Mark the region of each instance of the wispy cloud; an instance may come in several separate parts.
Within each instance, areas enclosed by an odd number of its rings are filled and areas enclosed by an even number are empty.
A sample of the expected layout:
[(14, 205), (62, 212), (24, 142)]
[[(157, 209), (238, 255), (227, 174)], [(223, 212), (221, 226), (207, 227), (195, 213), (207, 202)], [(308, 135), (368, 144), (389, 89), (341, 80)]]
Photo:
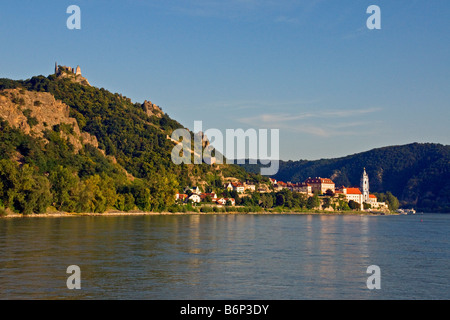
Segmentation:
[(373, 127), (374, 121), (365, 119), (358, 119), (369, 114), (381, 111), (381, 108), (369, 108), (365, 109), (330, 110), (290, 114), (291, 113), (265, 113), (250, 117), (245, 117), (238, 120), (240, 122), (255, 127), (275, 129), (276, 128), (293, 132), (299, 132), (311, 135), (322, 137), (350, 135), (360, 135), (362, 131), (357, 129), (364, 126)]
[[(242, 110), (261, 109), (273, 108), (275, 104), (271, 101), (261, 100), (236, 100), (234, 101), (220, 101), (212, 102), (207, 104), (197, 105), (190, 106), (190, 108), (197, 108), (203, 110), (207, 108), (210, 109)], [(296, 109), (313, 105), (315, 105), (320, 102), (320, 99), (306, 99), (302, 100), (298, 99), (293, 101), (276, 102), (277, 108), (290, 109)]]

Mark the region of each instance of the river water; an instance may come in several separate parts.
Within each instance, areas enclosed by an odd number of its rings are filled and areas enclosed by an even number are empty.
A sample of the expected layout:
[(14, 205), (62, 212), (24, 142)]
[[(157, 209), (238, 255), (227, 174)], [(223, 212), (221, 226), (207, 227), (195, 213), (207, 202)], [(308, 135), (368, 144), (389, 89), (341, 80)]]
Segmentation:
[[(0, 299), (190, 299), (295, 300), (320, 299), (450, 299), (450, 215), (424, 214), (405, 216), (331, 216), (309, 215), (178, 215), (41, 218), (14, 218), (0, 219)], [(79, 266), (81, 289), (68, 290), (66, 283), (68, 278), (67, 267), (73, 265)], [(369, 290), (367, 286), (367, 267), (377, 265), (380, 271), (378, 281), (382, 289)]]

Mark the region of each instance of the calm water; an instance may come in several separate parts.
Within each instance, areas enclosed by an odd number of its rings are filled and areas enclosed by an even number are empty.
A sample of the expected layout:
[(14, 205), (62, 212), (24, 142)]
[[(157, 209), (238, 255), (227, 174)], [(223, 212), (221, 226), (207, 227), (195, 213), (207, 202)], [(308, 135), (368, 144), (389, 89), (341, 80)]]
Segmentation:
[[(450, 299), (450, 215), (425, 214), (410, 216), (297, 216), (227, 215), (95, 217), (24, 219), (0, 219), (0, 299), (269, 299)], [(66, 270), (69, 265), (78, 265), (81, 269), (81, 290), (68, 290), (66, 286), (67, 275)], [(381, 267), (381, 290), (367, 290), (367, 268), (370, 264)]]

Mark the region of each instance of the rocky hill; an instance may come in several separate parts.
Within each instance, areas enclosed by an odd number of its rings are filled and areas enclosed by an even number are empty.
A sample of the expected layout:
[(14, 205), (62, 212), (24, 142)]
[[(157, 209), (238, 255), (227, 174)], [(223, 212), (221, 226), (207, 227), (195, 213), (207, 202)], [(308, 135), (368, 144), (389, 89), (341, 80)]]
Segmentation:
[(34, 137), (43, 138), (45, 130), (57, 128), (63, 138), (67, 139), (70, 144), (72, 144), (77, 153), (82, 149), (84, 144), (90, 144), (98, 149), (98, 142), (95, 136), (93, 136), (86, 132), (81, 132), (76, 119), (69, 116), (70, 112), (70, 107), (60, 101), (56, 101), (54, 97), (50, 94), (45, 92), (35, 92), (22, 89), (8, 89), (2, 91), (0, 97), (0, 114), (2, 118), (8, 122), (11, 127), (18, 128), (26, 134)]
[(175, 143), (168, 138), (175, 129), (182, 128), (181, 124), (171, 118), (158, 106), (149, 101), (133, 103), (128, 97), (92, 86), (72, 70), (59, 66), (58, 72), (47, 77), (39, 76), (26, 80), (0, 79), (0, 208), (6, 207), (13, 211), (26, 213), (46, 211), (49, 207), (55, 210), (83, 212), (102, 212), (110, 208), (121, 210), (165, 210), (174, 203), (174, 194), (189, 186), (202, 186), (211, 189), (221, 186), (224, 178), (237, 178), (243, 180), (250, 180), (254, 177), (238, 166), (225, 164), (175, 165), (170, 158)]

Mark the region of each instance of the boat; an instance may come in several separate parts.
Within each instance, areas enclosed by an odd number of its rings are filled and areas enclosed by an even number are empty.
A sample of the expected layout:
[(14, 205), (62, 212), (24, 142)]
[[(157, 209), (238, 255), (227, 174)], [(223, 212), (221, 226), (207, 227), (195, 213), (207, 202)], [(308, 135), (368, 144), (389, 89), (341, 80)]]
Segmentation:
[(412, 209), (400, 209), (396, 210), (397, 213), (406, 215), (411, 214), (416, 214), (416, 213), (415, 209), (411, 208)]

